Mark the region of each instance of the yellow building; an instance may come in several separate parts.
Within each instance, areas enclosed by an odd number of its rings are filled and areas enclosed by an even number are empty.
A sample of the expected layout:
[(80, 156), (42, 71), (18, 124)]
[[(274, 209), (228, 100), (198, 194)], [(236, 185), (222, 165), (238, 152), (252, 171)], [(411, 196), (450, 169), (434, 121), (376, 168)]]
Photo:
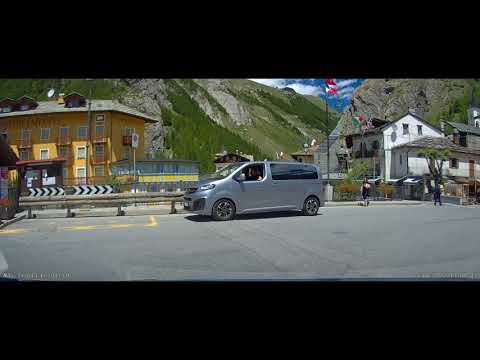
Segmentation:
[(82, 95), (74, 93), (53, 101), (39, 102), (25, 96), (16, 100), (7, 98), (0, 101), (0, 136), (7, 140), (20, 160), (17, 164), (20, 168), (22, 177), (27, 186), (39, 187), (49, 185), (95, 184), (100, 182), (111, 174), (111, 165), (119, 161), (132, 159), (131, 135), (135, 132), (139, 135), (139, 145), (135, 152), (140, 159), (144, 154), (144, 123), (153, 123), (159, 120), (112, 100), (92, 100), (90, 106)]

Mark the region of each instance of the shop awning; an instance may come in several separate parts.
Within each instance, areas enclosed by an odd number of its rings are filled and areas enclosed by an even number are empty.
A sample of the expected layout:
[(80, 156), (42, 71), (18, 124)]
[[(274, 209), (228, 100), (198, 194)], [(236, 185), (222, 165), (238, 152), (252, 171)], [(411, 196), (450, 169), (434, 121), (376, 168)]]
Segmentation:
[(405, 179), (403, 183), (409, 185), (415, 185), (419, 184), (422, 180), (424, 178), (420, 177), (410, 177), (406, 179)]
[(391, 179), (386, 182), (389, 184), (397, 185), (402, 183), (407, 177), (403, 177), (401, 178), (395, 179)]
[(371, 183), (376, 183), (382, 179), (382, 177), (378, 177), (376, 178), (368, 178), (368, 182)]
[(16, 162), (17, 167), (18, 166), (32, 166), (49, 165), (58, 164), (62, 162), (66, 161), (66, 159), (61, 157), (57, 157), (57, 158), (45, 160), (20, 160)]

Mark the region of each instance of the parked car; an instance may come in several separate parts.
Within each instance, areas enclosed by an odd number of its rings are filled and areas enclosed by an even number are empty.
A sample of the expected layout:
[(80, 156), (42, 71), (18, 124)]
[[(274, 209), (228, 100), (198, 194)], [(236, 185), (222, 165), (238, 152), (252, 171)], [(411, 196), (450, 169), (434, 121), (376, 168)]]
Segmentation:
[(184, 209), (197, 214), (212, 216), (213, 219), (223, 221), (233, 219), (238, 214), (291, 210), (301, 211), (304, 215), (312, 216), (317, 214), (319, 207), (324, 205), (321, 170), (317, 165), (292, 162), (277, 162), (264, 161), (256, 162), (234, 163), (213, 174), (202, 178), (197, 187), (186, 190), (184, 198)]

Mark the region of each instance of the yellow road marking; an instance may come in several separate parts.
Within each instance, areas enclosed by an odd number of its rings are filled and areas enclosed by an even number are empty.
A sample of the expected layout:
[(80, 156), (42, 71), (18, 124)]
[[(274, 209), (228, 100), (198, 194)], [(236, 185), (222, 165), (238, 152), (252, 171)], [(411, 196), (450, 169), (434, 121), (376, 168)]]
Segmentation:
[(158, 224), (154, 216), (150, 216), (150, 223), (144, 226), (150, 227), (154, 227), (158, 226)]
[(93, 230), (97, 228), (96, 226), (78, 226), (74, 227), (69, 227), (63, 229), (76, 230)]
[(111, 228), (127, 228), (133, 225), (131, 224), (112, 224), (111, 226), (110, 224)]
[(21, 233), (27, 231), (24, 229), (11, 229), (9, 230), (0, 230), (0, 234), (16, 234)]

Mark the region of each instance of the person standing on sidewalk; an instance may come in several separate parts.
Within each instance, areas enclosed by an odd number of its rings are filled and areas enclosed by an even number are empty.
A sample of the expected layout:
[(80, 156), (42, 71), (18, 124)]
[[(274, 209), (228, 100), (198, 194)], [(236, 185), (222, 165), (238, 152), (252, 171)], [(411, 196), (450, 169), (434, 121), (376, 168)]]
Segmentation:
[(439, 203), (439, 205), (442, 206), (441, 197), (441, 190), (439, 182), (436, 182), (434, 189), (434, 204), (436, 207), (437, 203), (438, 201)]
[(364, 201), (364, 206), (368, 206), (369, 204), (370, 189), (370, 185), (368, 181), (367, 177), (365, 177), (361, 188), (363, 201)]

